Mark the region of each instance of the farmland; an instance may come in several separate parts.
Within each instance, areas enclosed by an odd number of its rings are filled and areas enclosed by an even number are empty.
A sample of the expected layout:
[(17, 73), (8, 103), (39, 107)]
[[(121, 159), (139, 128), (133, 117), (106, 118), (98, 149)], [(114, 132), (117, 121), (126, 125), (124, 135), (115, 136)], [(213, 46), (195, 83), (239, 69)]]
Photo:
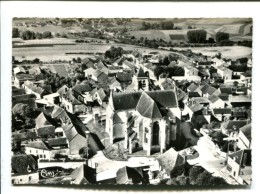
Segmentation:
[[(252, 55), (252, 48), (245, 47), (239, 46), (228, 46), (224, 47), (192, 47), (192, 50), (193, 52), (197, 53), (201, 53), (204, 55), (210, 56), (214, 56), (219, 52), (221, 53), (223, 58), (231, 59), (235, 59), (243, 57), (248, 57)], [(175, 48), (175, 47), (172, 49), (179, 50), (184, 50), (191, 49), (191, 48)]]

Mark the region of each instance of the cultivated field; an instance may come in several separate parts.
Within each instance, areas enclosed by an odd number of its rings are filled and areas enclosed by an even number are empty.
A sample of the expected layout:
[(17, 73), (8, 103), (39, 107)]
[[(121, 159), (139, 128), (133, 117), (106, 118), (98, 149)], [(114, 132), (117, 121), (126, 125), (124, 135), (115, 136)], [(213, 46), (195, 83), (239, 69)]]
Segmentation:
[(240, 46), (227, 46), (225, 47), (201, 47), (183, 48), (175, 48), (175, 47), (172, 49), (179, 50), (185, 50), (190, 49), (194, 52), (197, 53), (201, 53), (208, 56), (215, 56), (218, 52), (222, 53), (222, 57), (224, 58), (231, 59), (235, 59), (245, 57), (251, 57), (252, 53), (252, 48)]

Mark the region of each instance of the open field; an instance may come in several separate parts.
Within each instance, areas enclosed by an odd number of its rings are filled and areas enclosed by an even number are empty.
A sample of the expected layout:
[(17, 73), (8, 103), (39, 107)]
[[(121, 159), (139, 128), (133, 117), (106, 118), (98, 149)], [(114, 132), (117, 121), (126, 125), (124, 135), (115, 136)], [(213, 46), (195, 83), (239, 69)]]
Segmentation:
[(252, 53), (252, 48), (240, 46), (226, 46), (224, 47), (201, 47), (183, 48), (175, 48), (175, 47), (172, 49), (179, 50), (185, 50), (190, 49), (194, 52), (197, 53), (201, 53), (208, 56), (213, 56), (219, 52), (222, 53), (222, 57), (224, 58), (231, 59), (235, 59), (245, 57), (251, 57)]
[[(78, 53), (103, 53), (108, 50), (111, 46), (119, 47), (119, 46), (123, 48), (125, 50), (132, 50), (137, 49), (145, 53), (154, 52), (154, 51), (162, 53), (169, 53), (171, 51), (162, 51), (160, 50), (141, 47), (129, 45), (117, 44), (79, 44), (77, 45), (55, 45), (51, 47), (29, 47), (17, 48), (13, 48), (13, 54), (12, 54), (16, 59), (21, 60), (25, 59), (30, 60), (37, 58), (38, 58), (42, 61), (46, 62), (52, 60), (72, 60), (72, 58), (80, 57), (81, 58), (89, 57), (93, 57), (93, 55), (87, 54), (75, 54)], [(64, 53), (76, 53), (67, 55)]]

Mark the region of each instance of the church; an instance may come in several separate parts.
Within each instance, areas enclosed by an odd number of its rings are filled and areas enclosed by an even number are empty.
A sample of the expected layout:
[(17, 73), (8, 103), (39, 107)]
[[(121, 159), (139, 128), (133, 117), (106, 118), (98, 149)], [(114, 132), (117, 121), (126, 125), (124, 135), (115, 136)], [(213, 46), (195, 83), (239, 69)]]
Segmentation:
[(178, 103), (175, 90), (171, 89), (172, 90), (145, 91), (117, 93), (111, 92), (106, 112), (106, 131), (110, 136), (111, 143), (115, 143), (119, 141), (124, 141), (124, 148), (128, 150), (131, 155), (136, 150), (142, 149), (146, 151), (147, 155), (151, 155), (154, 149), (162, 153), (172, 146), (172, 142), (174, 142), (178, 133), (178, 127), (180, 120), (175, 116), (178, 112)]

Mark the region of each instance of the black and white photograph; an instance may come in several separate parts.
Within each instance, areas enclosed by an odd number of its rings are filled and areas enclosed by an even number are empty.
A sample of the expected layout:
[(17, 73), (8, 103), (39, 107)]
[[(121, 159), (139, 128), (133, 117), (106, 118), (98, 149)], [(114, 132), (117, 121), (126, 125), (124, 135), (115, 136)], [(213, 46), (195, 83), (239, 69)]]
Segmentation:
[(251, 113), (252, 53), (252, 18), (246, 18), (57, 18), (15, 18), (12, 22), (12, 139), (11, 179), (12, 184), (123, 184), (180, 185), (251, 185)]
[(258, 102), (259, 64), (258, 47), (260, 28), (260, 21), (256, 16), (256, 8), (245, 4), (203, 3), (176, 3), (164, 2), (158, 3), (134, 2), (130, 3), (72, 2), (18, 2), (4, 4), (1, 21), (1, 186), (6, 193), (44, 194), (48, 193), (65, 194), (72, 193), (95, 192), (99, 194), (125, 192), (134, 193), (151, 192), (155, 193), (176, 191), (183, 192), (215, 192), (240, 194), (253, 191), (257, 187), (258, 157)]

